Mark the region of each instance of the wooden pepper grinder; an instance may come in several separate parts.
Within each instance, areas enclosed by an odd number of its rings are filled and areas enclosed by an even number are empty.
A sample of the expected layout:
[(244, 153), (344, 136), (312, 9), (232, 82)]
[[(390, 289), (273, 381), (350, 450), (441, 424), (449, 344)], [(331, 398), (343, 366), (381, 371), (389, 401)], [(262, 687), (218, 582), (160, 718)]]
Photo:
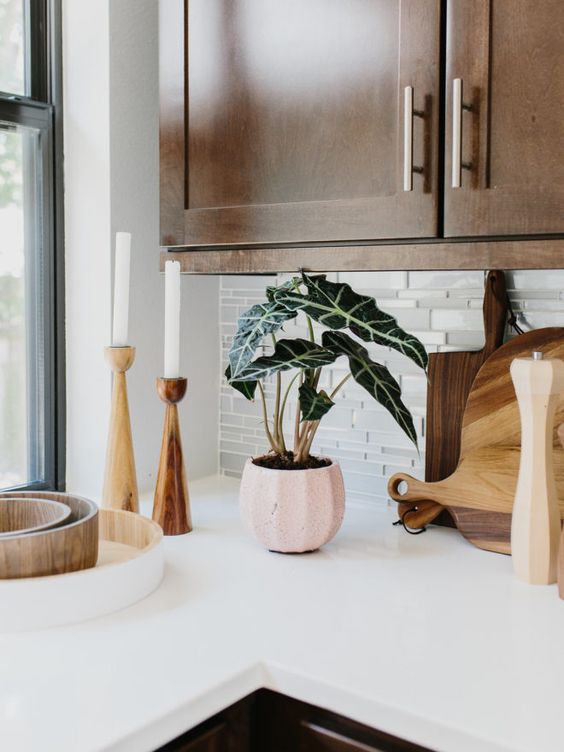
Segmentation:
[[(559, 597), (564, 600), (564, 527), (561, 532), (558, 560), (558, 577)], [(564, 449), (564, 424), (561, 424), (558, 428), (558, 435), (563, 451)]]
[(521, 457), (512, 517), (511, 546), (514, 571), (518, 578), (530, 584), (550, 584), (556, 582), (558, 551), (560, 535), (560, 517), (553, 465), (553, 437), (554, 417), (559, 395), (564, 391), (564, 362), (557, 359), (543, 359), (542, 352), (534, 352), (531, 359), (520, 358), (513, 360), (510, 369), (518, 401), (521, 421)]

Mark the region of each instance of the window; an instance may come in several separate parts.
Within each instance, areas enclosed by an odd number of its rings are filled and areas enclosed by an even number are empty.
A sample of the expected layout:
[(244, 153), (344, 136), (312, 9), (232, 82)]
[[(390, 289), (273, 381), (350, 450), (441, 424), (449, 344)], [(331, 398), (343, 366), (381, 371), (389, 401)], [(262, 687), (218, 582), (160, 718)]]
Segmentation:
[(61, 488), (64, 481), (64, 438), (62, 212), (62, 151), (60, 99), (60, 0), (0, 0), (0, 488)]

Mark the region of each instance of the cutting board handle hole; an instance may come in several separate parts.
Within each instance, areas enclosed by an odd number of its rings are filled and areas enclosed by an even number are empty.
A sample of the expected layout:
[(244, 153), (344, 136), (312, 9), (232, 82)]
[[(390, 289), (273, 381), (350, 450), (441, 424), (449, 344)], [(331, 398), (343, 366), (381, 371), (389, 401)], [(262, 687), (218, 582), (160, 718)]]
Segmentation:
[(409, 487), (409, 486), (406, 480), (401, 480), (396, 484), (395, 489), (396, 492), (399, 496), (403, 496), (407, 494)]

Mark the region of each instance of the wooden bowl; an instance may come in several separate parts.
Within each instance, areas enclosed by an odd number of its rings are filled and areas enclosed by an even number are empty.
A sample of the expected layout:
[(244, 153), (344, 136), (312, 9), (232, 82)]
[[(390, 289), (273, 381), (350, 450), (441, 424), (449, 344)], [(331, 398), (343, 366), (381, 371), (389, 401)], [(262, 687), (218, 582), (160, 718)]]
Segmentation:
[(98, 507), (94, 502), (71, 494), (52, 492), (24, 491), (15, 491), (0, 494), (0, 499), (28, 498), (57, 501), (69, 507), (71, 511), (66, 523), (61, 527), (0, 539), (0, 579), (13, 579), (27, 577), (37, 577), (71, 572), (95, 566), (98, 555)]
[(72, 514), (69, 506), (53, 500), (32, 498), (18, 498), (0, 499), (0, 539), (16, 535), (21, 535), (56, 527), (62, 524)]
[(0, 581), (0, 633), (52, 627), (101, 616), (130, 606), (148, 595), (159, 586), (164, 574), (164, 558), (163, 531), (157, 523), (138, 514), (119, 510), (101, 509), (99, 515), (100, 551), (96, 567), (59, 576)]

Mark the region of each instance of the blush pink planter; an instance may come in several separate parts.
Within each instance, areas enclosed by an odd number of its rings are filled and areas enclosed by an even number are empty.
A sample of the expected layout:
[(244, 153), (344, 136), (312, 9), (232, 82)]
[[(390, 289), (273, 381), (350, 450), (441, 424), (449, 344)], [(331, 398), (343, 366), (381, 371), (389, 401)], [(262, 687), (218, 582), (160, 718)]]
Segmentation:
[(331, 465), (322, 468), (302, 470), (274, 470), (255, 465), (250, 458), (245, 464), (240, 489), (240, 509), (243, 520), (261, 544), (272, 551), (284, 553), (298, 553), (316, 550), (334, 537), (340, 528), (344, 514), (345, 494), (342, 474), (338, 463), (333, 460)]

